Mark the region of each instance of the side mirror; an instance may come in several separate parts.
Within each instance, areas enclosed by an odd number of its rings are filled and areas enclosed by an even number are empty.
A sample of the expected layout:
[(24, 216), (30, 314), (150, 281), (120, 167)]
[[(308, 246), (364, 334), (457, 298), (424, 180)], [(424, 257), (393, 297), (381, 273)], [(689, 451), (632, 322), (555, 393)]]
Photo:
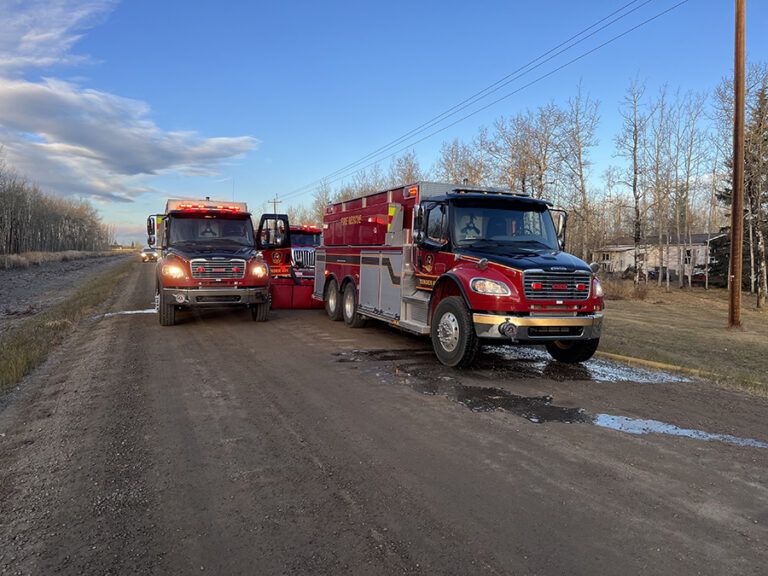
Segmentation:
[(553, 219), (554, 224), (559, 245), (562, 251), (565, 247), (567, 222), (567, 213), (561, 209), (551, 209), (550, 213)]
[(260, 219), (256, 237), (256, 243), (257, 249), (263, 250), (264, 249), (289, 248), (291, 246), (290, 237), (290, 228), (288, 216), (284, 214), (263, 214)]
[(418, 244), (422, 243), (424, 239), (423, 226), (423, 216), (424, 212), (422, 207), (420, 205), (415, 207), (414, 212), (413, 226), (414, 234), (414, 243)]
[(150, 215), (147, 219), (147, 232), (148, 236), (153, 236), (155, 233), (155, 217)]
[(152, 247), (153, 246), (154, 246), (156, 242), (156, 238), (154, 234), (152, 234), (148, 236), (147, 241), (148, 246)]

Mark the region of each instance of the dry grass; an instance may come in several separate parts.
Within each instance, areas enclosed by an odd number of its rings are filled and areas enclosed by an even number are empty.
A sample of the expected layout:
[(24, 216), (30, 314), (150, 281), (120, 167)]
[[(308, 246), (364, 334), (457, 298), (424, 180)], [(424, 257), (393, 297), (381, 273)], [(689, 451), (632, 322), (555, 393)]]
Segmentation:
[(50, 262), (63, 262), (98, 257), (109, 256), (113, 252), (105, 251), (101, 252), (79, 251), (69, 250), (71, 251), (53, 252), (27, 252), (19, 254), (4, 255), (0, 256), (0, 268), (6, 269), (17, 268), (27, 268), (31, 266), (36, 266)]
[(718, 382), (768, 395), (768, 311), (756, 310), (754, 296), (743, 294), (743, 328), (734, 330), (727, 329), (728, 305), (727, 290), (713, 289), (707, 291), (702, 288), (684, 289), (672, 288), (669, 292), (650, 284), (644, 300), (630, 299), (612, 300), (607, 303), (606, 320), (601, 346), (603, 351), (700, 370), (713, 374)]
[(43, 361), (52, 349), (71, 331), (78, 321), (92, 313), (93, 308), (105, 301), (119, 283), (128, 273), (131, 267), (137, 264), (136, 260), (131, 260), (98, 276), (81, 287), (73, 294), (63, 301), (8, 332), (0, 341), (0, 391), (15, 383)]
[(611, 279), (601, 281), (605, 292), (605, 298), (608, 300), (645, 300), (648, 294), (649, 290), (648, 286), (643, 283), (636, 285), (631, 280)]

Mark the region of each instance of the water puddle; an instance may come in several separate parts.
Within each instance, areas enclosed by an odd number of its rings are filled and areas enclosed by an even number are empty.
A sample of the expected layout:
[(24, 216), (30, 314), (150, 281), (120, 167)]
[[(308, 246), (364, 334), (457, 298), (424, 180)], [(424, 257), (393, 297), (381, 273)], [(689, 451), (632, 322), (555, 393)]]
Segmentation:
[(93, 317), (93, 319), (98, 319), (110, 317), (123, 315), (146, 314), (156, 314), (156, 308), (150, 308), (148, 309), (136, 310), (122, 311), (112, 312), (99, 315)]
[(551, 396), (520, 396), (498, 387), (465, 385), (461, 383), (464, 373), (482, 377), (484, 373), (496, 380), (506, 377), (496, 367), (500, 359), (505, 359), (506, 367), (514, 377), (544, 376), (550, 378), (553, 373), (562, 380), (621, 381), (652, 383), (687, 381), (687, 379), (664, 373), (624, 366), (616, 362), (604, 360), (592, 360), (581, 365), (565, 365), (549, 360), (547, 353), (525, 348), (514, 348), (515, 357), (510, 359), (508, 351), (486, 353), (476, 369), (468, 371), (451, 370), (434, 361), (432, 349), (374, 350), (356, 350), (334, 354), (338, 363), (357, 363), (352, 367), (376, 376), (383, 382), (396, 382), (405, 384), (421, 394), (444, 396), (475, 412), (490, 412), (500, 410), (538, 424), (550, 422), (592, 425), (634, 435), (657, 434), (682, 437), (705, 441), (715, 441), (740, 446), (768, 449), (768, 443), (760, 440), (679, 427), (666, 422), (605, 414), (590, 414), (581, 408), (555, 405)]
[(653, 434), (660, 434), (684, 437), (707, 441), (717, 441), (735, 445), (768, 449), (768, 442), (748, 438), (744, 438), (726, 434), (712, 433), (694, 429), (686, 429), (667, 423), (654, 420), (633, 418), (606, 414), (597, 414), (592, 421), (594, 425), (636, 435)]

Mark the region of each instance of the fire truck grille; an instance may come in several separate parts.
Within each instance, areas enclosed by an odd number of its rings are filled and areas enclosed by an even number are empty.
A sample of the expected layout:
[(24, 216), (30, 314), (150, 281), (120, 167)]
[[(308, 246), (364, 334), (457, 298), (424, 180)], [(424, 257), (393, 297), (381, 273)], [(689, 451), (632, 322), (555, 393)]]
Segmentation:
[(239, 259), (220, 259), (215, 260), (201, 259), (192, 259), (190, 265), (193, 279), (239, 279), (244, 277), (246, 268), (245, 260)]
[(529, 271), (524, 273), (524, 293), (527, 300), (585, 300), (589, 297), (591, 277), (590, 273)]
[(295, 264), (300, 262), (302, 265), (302, 267), (309, 268), (314, 268), (315, 264), (315, 253), (314, 249), (300, 248), (292, 248), (292, 259)]

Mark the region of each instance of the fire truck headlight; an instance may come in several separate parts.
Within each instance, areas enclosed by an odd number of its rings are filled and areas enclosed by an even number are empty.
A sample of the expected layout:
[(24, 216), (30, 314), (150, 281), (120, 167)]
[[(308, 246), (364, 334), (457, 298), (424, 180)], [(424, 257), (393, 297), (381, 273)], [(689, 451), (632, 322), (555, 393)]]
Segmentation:
[(178, 279), (183, 278), (185, 275), (183, 270), (180, 266), (173, 264), (169, 265), (164, 265), (162, 268), (162, 274), (171, 278)]
[(470, 281), (470, 286), (473, 291), (477, 293), (486, 295), (505, 296), (511, 295), (511, 290), (505, 283), (483, 278), (475, 278)]
[(602, 298), (604, 295), (604, 290), (600, 282), (597, 278), (594, 278), (593, 281), (594, 292), (594, 296), (597, 297)]
[(254, 276), (258, 278), (263, 278), (268, 275), (268, 270), (266, 265), (262, 263), (257, 263), (252, 266), (251, 271)]

